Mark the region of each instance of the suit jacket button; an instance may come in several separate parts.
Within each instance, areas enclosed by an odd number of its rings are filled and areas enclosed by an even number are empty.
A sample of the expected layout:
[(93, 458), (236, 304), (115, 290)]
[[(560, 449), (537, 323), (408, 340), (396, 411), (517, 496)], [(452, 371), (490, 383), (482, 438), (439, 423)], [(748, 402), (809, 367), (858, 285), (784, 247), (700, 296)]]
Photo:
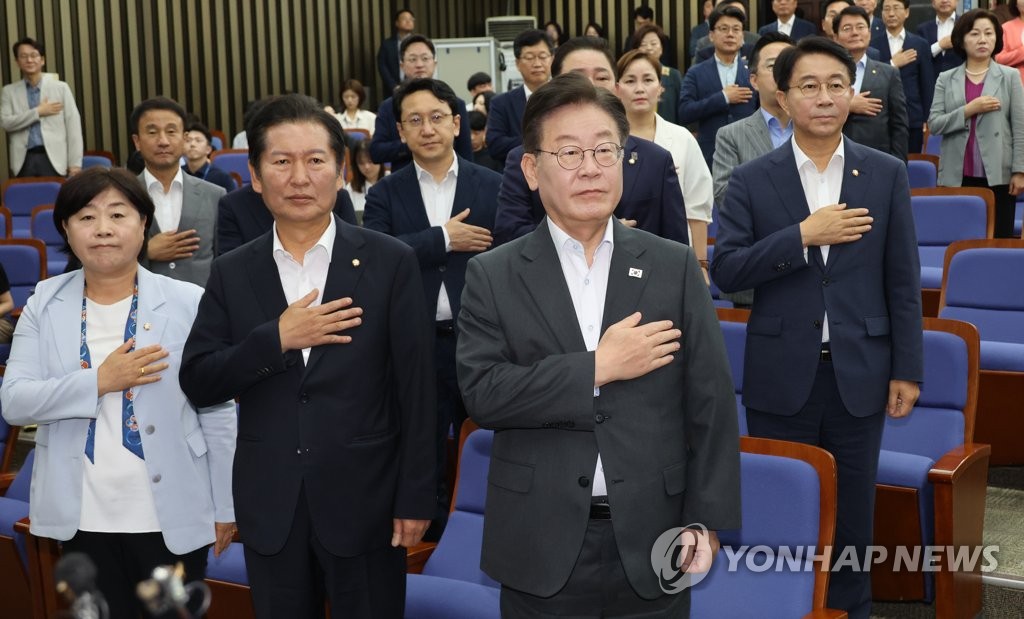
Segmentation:
[(145, 427), (145, 432), (147, 435), (151, 435), (155, 432), (155, 428), (153, 425), (149, 425)]
[(300, 402), (304, 404), (308, 403), (310, 399), (307, 393), (302, 393), (300, 397)]
[(176, 264), (174, 262), (170, 262), (169, 264), (169, 268), (173, 270), (174, 269), (176, 268)]
[(439, 272), (445, 272), (446, 270), (446, 266), (444, 265), (439, 266)]
[(595, 415), (595, 420), (598, 424), (602, 423), (605, 419), (604, 415), (603, 415), (599, 413)]
[(585, 476), (580, 476), (577, 481), (580, 487), (584, 487), (585, 488), (589, 486), (590, 482), (589, 478)]
[(159, 474), (157, 474), (152, 477), (152, 482), (155, 483), (159, 483), (163, 477)]
[(819, 320), (814, 320), (813, 324), (816, 329), (821, 329), (822, 325), (822, 322)]
[(830, 281), (828, 278), (823, 278), (821, 284), (822, 282), (822, 285), (827, 287), (831, 282)]

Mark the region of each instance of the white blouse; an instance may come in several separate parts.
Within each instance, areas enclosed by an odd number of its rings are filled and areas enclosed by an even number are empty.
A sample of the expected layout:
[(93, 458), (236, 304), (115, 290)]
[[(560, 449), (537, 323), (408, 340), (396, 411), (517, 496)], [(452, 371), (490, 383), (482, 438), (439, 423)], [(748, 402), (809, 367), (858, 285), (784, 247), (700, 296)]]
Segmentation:
[(334, 114), (341, 124), (343, 129), (364, 129), (369, 131), (371, 138), (374, 131), (376, 114), (367, 110), (358, 109), (354, 120), (349, 117), (347, 111), (343, 110)]

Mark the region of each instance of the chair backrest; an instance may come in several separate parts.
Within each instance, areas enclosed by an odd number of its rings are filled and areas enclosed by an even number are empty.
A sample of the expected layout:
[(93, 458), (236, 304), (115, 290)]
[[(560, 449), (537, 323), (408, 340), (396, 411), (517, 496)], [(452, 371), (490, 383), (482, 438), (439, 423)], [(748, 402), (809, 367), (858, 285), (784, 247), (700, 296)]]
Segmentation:
[(53, 247), (58, 248), (62, 247), (64, 242), (63, 238), (58, 231), (53, 219), (53, 204), (36, 206), (33, 210), (31, 216), (31, 232), (32, 238), (41, 240), (46, 244), (48, 248)]
[(930, 189), (916, 189), (912, 191), (911, 202), (922, 266), (940, 268), (943, 263), (945, 248), (954, 241), (968, 239), (992, 238), (994, 230), (995, 195), (988, 188), (956, 188), (942, 187)]
[(223, 131), (215, 129), (210, 129), (211, 139), (211, 145), (214, 151), (224, 149), (226, 145), (229, 145), (229, 141)]
[(717, 313), (725, 342), (726, 350), (731, 370), (736, 400), (740, 435), (747, 435), (747, 431), (745, 410), (742, 404), (742, 393), (746, 332), (746, 325), (750, 312), (745, 310), (730, 308), (716, 308)]
[(941, 156), (941, 146), (942, 136), (940, 135), (931, 134), (929, 135), (925, 145), (925, 153), (937, 156)]
[(27, 503), (29, 502), (32, 471), (34, 460), (34, 448), (27, 454), (26, 458), (11, 484), (4, 495), (6, 498), (18, 500)]
[(347, 135), (353, 140), (358, 141), (367, 140), (371, 137), (369, 132), (367, 129), (355, 128), (349, 128), (344, 130)]
[(1024, 343), (1024, 240), (1010, 239), (984, 239), (953, 242), (945, 252), (944, 271), (939, 307), (939, 317), (968, 321), (977, 327), (982, 341)]
[(836, 500), (836, 471), (834, 459), (828, 452), (814, 446), (752, 437), (741, 437), (741, 489), (742, 529), (718, 532), (723, 547), (706, 578), (693, 587), (691, 615), (696, 618), (713, 617), (764, 617), (768, 608), (772, 617), (800, 617), (825, 608), (829, 572), (822, 567), (829, 565), (835, 530)]
[(12, 214), (6, 207), (0, 206), (0, 234), (2, 234), (2, 238), (10, 238), (12, 234)]
[(923, 338), (924, 377), (919, 398), (911, 415), (900, 418), (886, 417), (882, 443), (883, 450), (914, 454), (936, 460), (960, 444), (972, 442), (976, 415), (979, 383), (980, 337), (974, 325), (962, 321), (925, 317)]
[(229, 173), (234, 172), (238, 174), (244, 183), (251, 182), (250, 174), (248, 166), (248, 150), (238, 149), (223, 149), (211, 152), (211, 164)]
[[(86, 150), (84, 153), (84, 158), (88, 158), (100, 165), (109, 168), (117, 166), (117, 158), (111, 151), (103, 150)], [(87, 165), (83, 160), (83, 167), (88, 167)], [(105, 160), (105, 164), (102, 160)]]
[(482, 572), (479, 567), (482, 547), (484, 512), (493, 432), (468, 426), (463, 429), (464, 438), (460, 452), (457, 482), (447, 525), (437, 546), (424, 566), (422, 574), (441, 577), (497, 587), (498, 583)]
[(934, 164), (926, 160), (912, 159), (908, 160), (907, 166), (910, 188), (932, 188), (937, 186), (937, 169)]
[(28, 238), (30, 234), (30, 222), (32, 209), (37, 206), (45, 204), (53, 204), (64, 180), (58, 177), (38, 177), (40, 178), (12, 179), (4, 182), (2, 192), (4, 206), (9, 209), (12, 215), (12, 236), (19, 238)]
[(101, 167), (109, 169), (113, 167), (109, 160), (105, 157), (94, 155), (83, 155), (82, 169), (86, 169), (94, 167)]
[(46, 253), (46, 247), (41, 240), (25, 238), (26, 239), (0, 239), (0, 259), (8, 278), (16, 309), (23, 306), (31, 294), (36, 284), (47, 276)]

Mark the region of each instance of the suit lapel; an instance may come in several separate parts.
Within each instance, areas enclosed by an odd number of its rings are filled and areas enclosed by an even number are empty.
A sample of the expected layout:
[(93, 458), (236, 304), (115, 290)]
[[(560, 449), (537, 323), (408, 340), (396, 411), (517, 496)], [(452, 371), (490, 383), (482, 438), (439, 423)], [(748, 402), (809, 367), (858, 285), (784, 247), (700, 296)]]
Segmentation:
[(50, 327), (54, 334), (54, 340), (58, 345), (61, 367), (68, 372), (80, 369), (81, 313), (85, 282), (81, 269), (54, 295), (49, 314)]
[(586, 349), (570, 294), (561, 268), (559, 259), (545, 218), (527, 238), (521, 251), (524, 267), (519, 271), (519, 275), (527, 292), (539, 310), (562, 352), (578, 352)]
[[(810, 215), (810, 211), (799, 173), (796, 166), (795, 156), (790, 142), (772, 151), (768, 154), (777, 172), (770, 179), (776, 191), (780, 201), (795, 224), (801, 222)], [(809, 247), (808, 255), (820, 269), (824, 269), (820, 253), (817, 247)]]
[(965, 85), (966, 77), (964, 64), (954, 69), (950, 80), (950, 86), (947, 90), (952, 96), (953, 109), (966, 105)]
[[(348, 225), (335, 216), (337, 229), (329, 268), (322, 298), (323, 303), (353, 295), (366, 264), (365, 247), (365, 240), (358, 228)], [(327, 350), (328, 346), (318, 346), (311, 349), (304, 377), (308, 375)]]
[(274, 231), (272, 229), (248, 246), (249, 258), (246, 262), (250, 284), (267, 321), (278, 317), (284, 312), (288, 305), (273, 256), (273, 239)]
[[(871, 210), (871, 205), (865, 201), (864, 196), (872, 181), (873, 169), (867, 164), (861, 147), (850, 140), (844, 139), (844, 166), (839, 203), (845, 203), (848, 208), (867, 208)], [(842, 257), (849, 251), (850, 243), (843, 243), (830, 246), (828, 261), (825, 265), (825, 271), (829, 272)]]
[(201, 204), (201, 193), (199, 181), (182, 171), (182, 203), (181, 214), (179, 220), (178, 231), (196, 229), (197, 211), (198, 205)]
[(866, 61), (863, 78), (861, 85), (860, 92), (871, 92), (872, 98), (880, 98), (876, 90), (881, 88), (881, 80), (878, 73), (876, 62), (865, 56)]
[[(401, 205), (401, 209), (409, 219), (408, 230), (422, 230), (431, 227), (426, 211), (419, 185), (415, 166), (411, 164), (396, 172), (398, 184), (395, 194)], [(399, 230), (402, 226), (396, 226)]]
[[(1003, 76), (998, 70), (990, 70), (988, 74), (986, 75), (982, 90), (982, 96), (995, 96), (1001, 92), (1009, 92), (1009, 89), (1001, 90), (1003, 86), (1002, 84)], [(979, 116), (979, 121), (984, 118), (984, 114)], [(960, 89), (962, 93), (965, 89)]]
[(475, 180), (475, 172), (468, 164), (467, 160), (457, 156), (459, 160), (459, 171), (456, 182), (456, 187), (450, 218), (468, 209), (476, 202), (476, 191), (478, 186)]
[(748, 135), (752, 135), (755, 142), (755, 148), (756, 152), (769, 152), (773, 150), (771, 138), (767, 125), (762, 114), (757, 110), (746, 121), (752, 130)]
[[(155, 276), (141, 267), (138, 272), (138, 285), (139, 293), (136, 335), (136, 349), (162, 342), (164, 332), (168, 322), (168, 316), (162, 312), (162, 307), (166, 301), (163, 288), (159, 285)], [(136, 405), (148, 390), (145, 386), (140, 386), (133, 389)]]
[(628, 229), (617, 220), (612, 219), (614, 246), (611, 260), (602, 325), (602, 334), (611, 325), (636, 311), (642, 293), (651, 275), (652, 265), (642, 257), (646, 249), (636, 241), (637, 233)]
[[(636, 153), (638, 143), (636, 138), (632, 136), (628, 136), (625, 145), (625, 150), (623, 154), (623, 196), (631, 195), (636, 181), (640, 175), (638, 170), (644, 163)], [(622, 199), (616, 208), (616, 212), (619, 212), (622, 204)]]

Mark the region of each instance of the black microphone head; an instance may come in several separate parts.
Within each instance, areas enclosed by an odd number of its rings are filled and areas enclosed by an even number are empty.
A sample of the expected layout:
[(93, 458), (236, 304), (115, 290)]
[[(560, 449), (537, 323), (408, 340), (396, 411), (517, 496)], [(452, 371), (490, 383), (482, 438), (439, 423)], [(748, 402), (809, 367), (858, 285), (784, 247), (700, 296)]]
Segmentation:
[(57, 584), (58, 592), (63, 593), (68, 591), (76, 597), (96, 590), (97, 567), (86, 554), (76, 552), (65, 554), (57, 563), (54, 572), (54, 577)]

